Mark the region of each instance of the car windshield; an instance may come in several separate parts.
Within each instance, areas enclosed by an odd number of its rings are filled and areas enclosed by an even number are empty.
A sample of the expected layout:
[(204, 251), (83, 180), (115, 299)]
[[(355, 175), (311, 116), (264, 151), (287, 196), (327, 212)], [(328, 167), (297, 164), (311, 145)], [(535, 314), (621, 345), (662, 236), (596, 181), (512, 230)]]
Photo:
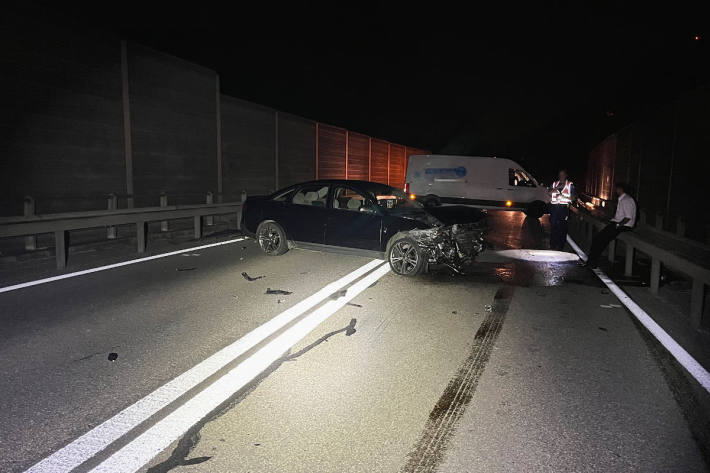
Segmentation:
[(422, 208), (421, 204), (413, 200), (409, 199), (407, 195), (403, 192), (394, 188), (384, 186), (376, 189), (372, 192), (376, 198), (379, 205), (384, 208), (389, 209), (418, 209)]

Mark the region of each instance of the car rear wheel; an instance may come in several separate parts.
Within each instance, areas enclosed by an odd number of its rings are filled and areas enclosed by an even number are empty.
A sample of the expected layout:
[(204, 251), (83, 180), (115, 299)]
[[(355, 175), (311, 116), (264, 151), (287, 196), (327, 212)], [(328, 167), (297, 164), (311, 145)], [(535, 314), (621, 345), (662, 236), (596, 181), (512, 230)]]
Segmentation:
[(391, 268), (396, 274), (404, 276), (415, 276), (420, 273), (426, 264), (425, 255), (414, 240), (408, 237), (401, 237), (393, 241), (390, 246), (387, 256)]
[(268, 255), (275, 256), (284, 254), (288, 249), (288, 244), (285, 233), (281, 226), (273, 221), (264, 221), (257, 226), (256, 235), (257, 241), (261, 249)]
[(543, 216), (545, 212), (546, 208), (544, 202), (540, 201), (534, 201), (525, 208), (524, 213), (528, 216), (534, 218), (539, 218)]

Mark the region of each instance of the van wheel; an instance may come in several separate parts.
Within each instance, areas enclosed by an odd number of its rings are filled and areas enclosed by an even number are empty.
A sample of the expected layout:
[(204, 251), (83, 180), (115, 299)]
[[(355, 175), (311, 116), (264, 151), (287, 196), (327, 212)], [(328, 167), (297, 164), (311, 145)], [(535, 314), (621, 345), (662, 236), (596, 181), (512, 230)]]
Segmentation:
[(441, 203), (440, 198), (434, 195), (430, 195), (425, 197), (422, 201), (423, 206), (426, 207), (436, 207), (441, 206)]
[(531, 203), (524, 209), (524, 213), (529, 217), (538, 219), (544, 215), (546, 209), (546, 205), (541, 201), (535, 201)]
[(261, 249), (268, 255), (275, 256), (284, 254), (288, 249), (288, 242), (284, 231), (280, 225), (273, 221), (264, 221), (259, 224), (256, 231), (256, 235), (257, 241)]

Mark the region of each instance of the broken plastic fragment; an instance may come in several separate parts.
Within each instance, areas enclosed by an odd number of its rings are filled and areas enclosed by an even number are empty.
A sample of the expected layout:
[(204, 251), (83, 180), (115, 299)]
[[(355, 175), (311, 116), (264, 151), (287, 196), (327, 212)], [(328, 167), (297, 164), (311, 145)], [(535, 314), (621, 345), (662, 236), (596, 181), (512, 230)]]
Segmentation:
[(254, 281), (262, 278), (265, 276), (250, 277), (246, 272), (242, 272), (241, 275), (248, 281)]
[(265, 294), (276, 295), (288, 295), (292, 294), (292, 292), (278, 289), (275, 289), (267, 288)]
[(118, 354), (114, 352), (112, 352), (108, 354), (108, 360), (110, 361), (114, 361), (118, 358)]
[(347, 290), (341, 290), (331, 294), (330, 298), (333, 299), (337, 299), (343, 297), (345, 297), (347, 293)]

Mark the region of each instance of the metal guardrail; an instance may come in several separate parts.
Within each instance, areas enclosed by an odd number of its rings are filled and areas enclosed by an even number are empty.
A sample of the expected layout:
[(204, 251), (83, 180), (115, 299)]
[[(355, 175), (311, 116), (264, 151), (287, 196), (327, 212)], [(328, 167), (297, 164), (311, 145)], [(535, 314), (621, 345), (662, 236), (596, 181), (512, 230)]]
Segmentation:
[[(625, 249), (625, 260), (624, 273), (627, 277), (632, 275), (635, 253), (637, 249), (651, 258), (650, 290), (654, 294), (658, 294), (661, 277), (661, 267), (665, 266), (678, 271), (686, 275), (692, 280), (690, 317), (692, 326), (698, 329), (701, 325), (706, 302), (706, 286), (710, 286), (710, 269), (692, 260), (649, 242), (633, 232), (626, 232), (618, 236), (617, 240), (623, 242)], [(572, 206), (572, 224), (585, 236), (587, 243), (591, 242), (594, 229), (602, 229), (606, 223)], [(608, 260), (614, 262), (616, 254), (616, 242), (612, 241), (608, 248)]]
[(168, 220), (193, 217), (195, 238), (201, 238), (202, 234), (203, 218), (218, 215), (237, 214), (237, 227), (241, 230), (242, 202), (229, 203), (151, 207), (128, 209), (75, 212), (0, 218), (0, 238), (25, 236), (46, 233), (54, 233), (57, 269), (66, 268), (67, 256), (67, 232), (74, 230), (101, 227), (111, 228), (117, 225), (136, 224), (137, 251), (142, 254), (146, 250), (147, 223), (156, 221), (165, 222)]

